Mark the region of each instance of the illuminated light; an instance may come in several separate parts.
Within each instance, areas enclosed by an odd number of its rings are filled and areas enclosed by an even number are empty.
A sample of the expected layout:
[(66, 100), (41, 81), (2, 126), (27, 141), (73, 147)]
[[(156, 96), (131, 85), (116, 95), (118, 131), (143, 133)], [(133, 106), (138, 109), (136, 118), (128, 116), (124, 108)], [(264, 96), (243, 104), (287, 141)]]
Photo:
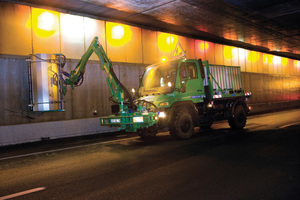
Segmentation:
[(163, 56), (161, 59), (162, 62), (166, 62), (167, 61), (167, 57)]
[(263, 61), (264, 63), (268, 63), (268, 55), (264, 54), (263, 55)]
[(165, 118), (166, 117), (166, 113), (164, 112), (159, 112), (159, 113), (158, 117), (161, 118)]
[(168, 87), (172, 87), (172, 83), (170, 82), (166, 83), (168, 84)]
[[(92, 38), (96, 35), (99, 35), (99, 32), (97, 30), (97, 25), (98, 27), (97, 20), (86, 17), (84, 17), (84, 25), (85, 35), (88, 37)], [(101, 36), (102, 37), (104, 38), (105, 36), (104, 31)]]
[(288, 62), (288, 59), (286, 58), (282, 58), (282, 66), (286, 66)]
[(158, 37), (158, 46), (161, 51), (166, 52), (171, 52), (175, 47), (178, 41), (178, 37), (176, 35), (165, 33), (160, 33)]
[(131, 91), (134, 95), (135, 92), (135, 89), (133, 88), (132, 87)]
[(174, 43), (174, 37), (172, 36), (168, 36), (166, 40), (168, 45), (170, 45)]
[(33, 8), (32, 11), (32, 25), (31, 27), (31, 23), (30, 19), (27, 23), (27, 27), (30, 28), (32, 27), (32, 29), (34, 33), (38, 36), (42, 38), (47, 38), (59, 33), (59, 13), (43, 9)]
[(254, 51), (250, 51), (248, 54), (248, 61), (252, 62), (256, 62), (259, 58), (259, 53)]
[(298, 68), (300, 68), (300, 61), (295, 60), (294, 62), (294, 66)]
[(125, 30), (124, 32), (124, 27), (120, 25), (118, 25), (113, 27), (112, 26), (111, 33), (111, 37), (114, 39), (118, 39), (118, 40), (123, 38), (124, 36)]
[(280, 57), (276, 56), (274, 56), (273, 61), (275, 65), (281, 65), (282, 64), (281, 61), (282, 61)]
[(273, 62), (273, 56), (268, 54), (265, 54), (263, 59), (265, 63), (267, 63), (272, 64)]
[(83, 30), (84, 25), (83, 21), (83, 17), (79, 16), (72, 15), (68, 14), (61, 14), (61, 32), (63, 36), (64, 40), (65, 40), (71, 43), (82, 43), (82, 42), (84, 39), (84, 28)]
[(144, 122), (143, 117), (144, 116), (141, 116), (137, 117), (133, 117), (133, 122), (136, 123), (140, 123)]
[(222, 95), (213, 95), (213, 98), (222, 98)]
[(108, 43), (114, 46), (121, 46), (127, 43), (131, 40), (132, 34), (131, 28), (127, 25), (120, 24), (112, 22), (108, 22), (106, 23), (106, 27), (107, 39)]
[(229, 46), (225, 46), (224, 49), (224, 57), (229, 60), (232, 59), (233, 55), (232, 54), (232, 48)]
[(201, 42), (200, 45), (201, 50), (207, 50), (209, 48), (209, 44), (206, 42)]
[(273, 63), (273, 55), (268, 55), (268, 63), (271, 64)]
[(38, 22), (37, 27), (41, 29), (46, 31), (50, 31), (54, 29), (55, 18), (53, 14), (46, 11), (42, 13), (38, 18)]

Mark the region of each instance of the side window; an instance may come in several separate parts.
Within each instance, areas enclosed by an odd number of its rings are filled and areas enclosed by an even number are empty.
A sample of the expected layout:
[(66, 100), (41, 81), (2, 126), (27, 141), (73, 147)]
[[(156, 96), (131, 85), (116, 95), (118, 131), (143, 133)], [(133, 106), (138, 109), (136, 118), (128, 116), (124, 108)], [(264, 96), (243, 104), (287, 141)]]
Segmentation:
[(187, 71), (189, 79), (196, 79), (198, 78), (197, 73), (198, 75), (197, 70), (196, 63), (192, 62), (187, 62)]
[(187, 75), (185, 63), (181, 63), (179, 73), (180, 73), (179, 76), (180, 74), (180, 79), (181, 81), (185, 81), (187, 79)]

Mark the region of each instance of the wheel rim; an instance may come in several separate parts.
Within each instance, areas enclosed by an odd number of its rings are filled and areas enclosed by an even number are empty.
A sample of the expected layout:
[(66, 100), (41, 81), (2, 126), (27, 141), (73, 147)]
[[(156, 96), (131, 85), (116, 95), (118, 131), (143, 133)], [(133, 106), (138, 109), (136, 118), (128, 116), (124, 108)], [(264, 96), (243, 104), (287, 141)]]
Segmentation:
[(183, 118), (185, 119), (181, 120), (180, 127), (181, 131), (185, 133), (188, 132), (189, 132), (191, 126), (189, 120), (187, 118)]

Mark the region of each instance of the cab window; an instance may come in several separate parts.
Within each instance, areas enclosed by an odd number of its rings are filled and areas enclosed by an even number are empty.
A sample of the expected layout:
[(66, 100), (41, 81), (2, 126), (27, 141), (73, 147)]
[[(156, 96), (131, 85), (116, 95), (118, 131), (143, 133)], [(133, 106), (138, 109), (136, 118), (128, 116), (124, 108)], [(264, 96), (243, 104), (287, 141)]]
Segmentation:
[(187, 68), (187, 72), (189, 79), (195, 79), (199, 78), (197, 76), (197, 70), (196, 63), (192, 62), (187, 62), (186, 64)]

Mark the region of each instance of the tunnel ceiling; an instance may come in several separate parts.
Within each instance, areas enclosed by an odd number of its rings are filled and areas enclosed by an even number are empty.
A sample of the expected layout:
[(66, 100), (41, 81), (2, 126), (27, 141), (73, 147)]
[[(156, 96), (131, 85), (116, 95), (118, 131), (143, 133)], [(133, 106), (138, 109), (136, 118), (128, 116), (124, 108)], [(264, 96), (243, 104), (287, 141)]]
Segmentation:
[(8, 1), (34, 6), (59, 9), (63, 12), (78, 13), (102, 19), (130, 24), (145, 28), (173, 33), (180, 35), (201, 39), (223, 44), (236, 46), (296, 59), (300, 59), (300, 0), (26, 0), (24, 1)]

